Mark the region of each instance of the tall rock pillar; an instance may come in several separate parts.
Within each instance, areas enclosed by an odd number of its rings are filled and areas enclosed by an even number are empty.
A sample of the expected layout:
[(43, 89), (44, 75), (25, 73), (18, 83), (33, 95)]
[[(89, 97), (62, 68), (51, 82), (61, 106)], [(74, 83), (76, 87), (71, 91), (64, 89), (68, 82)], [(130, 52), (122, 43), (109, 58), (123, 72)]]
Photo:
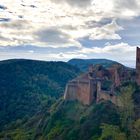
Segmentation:
[(136, 55), (136, 81), (139, 86), (140, 84), (140, 48), (138, 47), (137, 46)]

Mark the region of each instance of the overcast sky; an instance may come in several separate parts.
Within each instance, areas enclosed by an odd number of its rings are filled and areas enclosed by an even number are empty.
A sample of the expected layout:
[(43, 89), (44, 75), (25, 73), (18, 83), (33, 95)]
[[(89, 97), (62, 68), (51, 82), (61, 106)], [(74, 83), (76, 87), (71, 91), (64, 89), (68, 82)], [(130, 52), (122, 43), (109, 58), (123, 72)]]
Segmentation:
[(24, 58), (33, 59), (48, 60), (46, 61), (52, 60), (56, 61), (61, 60), (66, 61), (72, 58), (104, 58), (118, 61), (128, 66), (135, 67), (135, 54), (136, 46), (140, 46), (140, 0), (0, 0), (0, 60), (8, 59), (13, 58)]

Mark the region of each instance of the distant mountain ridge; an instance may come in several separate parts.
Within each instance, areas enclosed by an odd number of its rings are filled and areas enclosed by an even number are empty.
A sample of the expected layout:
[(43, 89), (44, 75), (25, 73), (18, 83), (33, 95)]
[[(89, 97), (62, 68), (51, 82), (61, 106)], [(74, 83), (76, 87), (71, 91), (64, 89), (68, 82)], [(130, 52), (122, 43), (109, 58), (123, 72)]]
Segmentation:
[(87, 71), (87, 70), (89, 66), (89, 65), (94, 64), (92, 65), (97, 65), (97, 64), (101, 65), (105, 67), (109, 67), (115, 64), (121, 64), (119, 63), (118, 62), (106, 59), (72, 59), (68, 61), (68, 63), (79, 68), (79, 69), (83, 71)]

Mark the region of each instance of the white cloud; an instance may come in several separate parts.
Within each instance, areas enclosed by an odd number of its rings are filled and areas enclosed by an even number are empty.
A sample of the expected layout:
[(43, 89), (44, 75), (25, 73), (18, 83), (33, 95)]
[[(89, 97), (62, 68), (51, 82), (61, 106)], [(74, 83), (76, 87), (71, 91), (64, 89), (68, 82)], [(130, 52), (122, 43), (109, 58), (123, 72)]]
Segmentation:
[[(56, 59), (60, 59), (65, 57), (67, 59), (74, 57), (102, 57), (118, 60), (122, 62), (122, 60), (127, 61), (125, 56), (130, 56), (129, 59), (133, 61), (134, 60), (135, 46), (131, 46), (127, 43), (120, 43), (116, 45), (111, 45), (109, 44), (102, 48), (96, 47), (90, 48), (86, 48), (87, 46), (82, 46), (78, 40), (82, 38), (87, 38), (93, 41), (104, 40), (109, 40), (105, 42), (112, 40), (116, 40), (121, 42), (123, 38), (120, 33), (126, 30), (122, 24), (119, 24), (118, 19), (121, 20), (125, 19), (128, 23), (136, 17), (140, 16), (140, 0), (23, 0), (1, 0), (1, 5), (6, 8), (0, 8), (0, 46), (5, 46), (30, 45), (34, 45), (44, 47), (60, 48), (74, 46), (80, 51), (73, 51), (65, 53), (61, 52), (57, 54), (53, 53), (47, 54), (47, 56), (41, 56), (41, 54), (32, 53), (22, 54), (15, 56), (19, 57), (22, 55), (28, 58), (31, 56), (31, 58), (36, 58), (35, 55), (41, 59), (48, 59), (53, 57)], [(128, 42), (127, 38), (124, 42)], [(127, 32), (126, 35), (128, 38)]]
[(94, 33), (91, 33), (90, 39), (94, 39), (95, 41), (95, 39), (99, 40), (104, 39), (121, 39), (121, 38), (116, 32), (123, 29), (121, 26), (117, 25), (116, 21), (114, 20), (113, 19), (112, 23), (110, 23), (106, 25), (102, 26), (104, 27), (100, 27), (93, 29), (96, 30), (92, 32)]
[(136, 50), (136, 46), (131, 46), (126, 43), (122, 43), (124, 42), (117, 44), (116, 45), (112, 45), (109, 43), (107, 43), (105, 47), (101, 48), (97, 47), (88, 48), (84, 48), (78, 51), (77, 53), (85, 54), (91, 58), (105, 58), (117, 61), (121, 63), (131, 67), (135, 67)]
[(135, 67), (136, 51), (136, 46), (131, 46), (128, 44), (123, 42), (118, 44), (113, 45), (109, 42), (105, 44), (105, 47), (97, 47), (87, 48), (83, 47), (72, 50), (66, 49), (68, 50), (63, 51), (63, 48), (60, 52), (58, 48), (53, 50), (45, 48), (38, 48), (30, 46), (29, 49), (26, 49), (26, 46), (21, 49), (17, 45), (17, 47), (10, 48), (12, 47), (0, 47), (0, 59), (20, 58), (35, 59), (50, 61), (55, 61), (57, 60), (66, 61), (73, 58), (83, 58), (81, 59), (93, 58), (97, 59), (104, 58), (114, 60), (119, 62), (130, 67)]
[[(63, 42), (63, 46), (67, 46), (71, 45), (76, 46), (81, 46), (77, 39), (79, 38), (88, 37), (93, 40), (95, 39), (99, 40), (104, 39), (121, 39), (121, 36), (117, 32), (121, 29), (121, 25), (117, 25), (117, 23), (113, 20), (119, 18), (124, 18), (129, 16), (136, 16), (135, 12), (136, 13), (140, 13), (138, 11), (139, 5), (139, 1), (135, 1), (135, 5), (131, 7), (131, 6), (127, 1), (123, 2), (114, 0), (109, 1), (107, 0), (63, 0), (59, 1), (53, 0), (26, 0), (22, 1), (18, 0), (2, 0), (0, 3), (8, 9), (4, 9), (1, 13), (0, 18), (6, 18), (11, 19), (11, 21), (5, 22), (0, 22), (1, 34), (5, 39), (6, 37), (8, 41), (0, 40), (0, 45), (6, 46), (7, 45), (14, 45), (29, 44), (45, 46), (52, 46), (52, 44), (56, 47), (60, 47), (60, 40), (62, 42), (61, 33), (65, 33), (65, 41)], [(39, 30), (45, 30), (48, 29), (55, 29), (60, 31), (57, 39), (54, 39), (54, 43), (50, 40), (43, 41), (41, 42), (35, 33)], [(106, 25), (102, 25), (98, 26), (103, 19), (108, 18), (112, 19), (112, 23), (107, 23)], [(96, 22), (96, 24), (92, 27), (86, 24), (90, 22)], [(65, 27), (70, 27), (71, 25), (72, 29), (68, 29)], [(124, 8), (124, 3), (126, 4), (126, 8)], [(133, 0), (128, 0), (131, 1), (131, 5)]]
[[(64, 52), (58, 53), (50, 53), (46, 55), (46, 54), (34, 52), (33, 50), (29, 50), (31, 51), (23, 52), (18, 51), (20, 52), (18, 52), (14, 51), (16, 52), (10, 51), (12, 52), (7, 51), (9, 52), (4, 51), (0, 51), (0, 60), (7, 59), (12, 59), (16, 58), (20, 59), (24, 58), (29, 59), (40, 60), (51, 61), (55, 61), (57, 60), (62, 61), (66, 61), (72, 58), (87, 58), (87, 55), (85, 54), (79, 54), (76, 52), (72, 52), (62, 53)], [(2, 49), (1, 47), (0, 50)]]
[(32, 50), (27, 51), (30, 53), (34, 53), (34, 51)]
[(114, 45), (109, 44), (111, 43), (106, 44), (106, 46), (102, 48), (96, 47), (88, 48), (84, 48), (79, 51), (86, 54), (91, 53), (96, 53), (99, 54), (97, 53), (101, 54), (100, 53), (115, 54), (113, 53), (118, 54), (118, 53), (122, 54), (130, 52), (133, 54), (134, 54), (135, 50), (135, 46), (131, 46), (126, 43), (123, 43), (122, 41), (122, 43)]

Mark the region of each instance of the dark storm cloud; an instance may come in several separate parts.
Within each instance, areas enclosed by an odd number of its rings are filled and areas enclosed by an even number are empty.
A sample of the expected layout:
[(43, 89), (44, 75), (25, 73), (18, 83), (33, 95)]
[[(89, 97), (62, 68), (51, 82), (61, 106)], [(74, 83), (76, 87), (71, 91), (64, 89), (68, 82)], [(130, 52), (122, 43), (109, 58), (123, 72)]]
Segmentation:
[(34, 5), (30, 5), (31, 8), (38, 8)]
[(8, 8), (2, 5), (0, 5), (0, 9), (5, 10)]
[[(5, 28), (18, 29), (25, 29), (29, 28), (30, 25), (28, 21), (24, 20), (10, 20), (10, 19), (8, 20), (12, 22), (8, 23), (5, 23), (1, 24), (1, 27)], [(7, 20), (9, 19), (5, 19), (3, 20)]]
[(103, 19), (98, 22), (93, 20), (85, 22), (85, 26), (86, 24), (88, 28), (90, 28), (101, 27), (107, 24), (111, 23), (112, 19), (106, 18)]
[(38, 35), (37, 36), (37, 39), (42, 42), (46, 42), (52, 44), (64, 44), (68, 42), (69, 42), (69, 36), (66, 34), (62, 32), (57, 29), (53, 28), (47, 28), (49, 29), (40, 30), (34, 34)]
[(37, 8), (35, 5), (29, 5), (21, 4), (21, 6), (26, 7)]
[(0, 22), (9, 22), (10, 20), (10, 18), (0, 18)]
[(24, 16), (23, 15), (19, 15), (18, 18), (22, 19)]

